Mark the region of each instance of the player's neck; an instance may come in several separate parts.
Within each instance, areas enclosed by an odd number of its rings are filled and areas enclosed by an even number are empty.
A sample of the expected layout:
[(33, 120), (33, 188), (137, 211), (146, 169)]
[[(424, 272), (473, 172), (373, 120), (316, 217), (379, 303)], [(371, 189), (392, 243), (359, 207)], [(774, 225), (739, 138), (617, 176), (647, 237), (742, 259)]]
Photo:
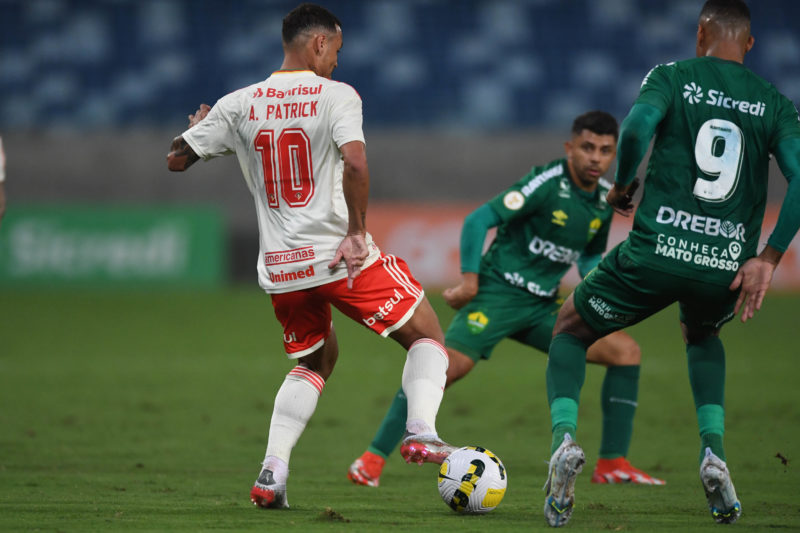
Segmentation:
[(745, 53), (738, 43), (730, 41), (718, 41), (710, 46), (705, 51), (704, 56), (708, 57), (709, 56), (725, 60), (734, 61), (739, 63), (743, 63)]
[(313, 65), (308, 62), (305, 57), (295, 53), (286, 53), (282, 64), (280, 68), (281, 71), (300, 71), (305, 70), (314, 72)]
[(593, 193), (597, 188), (597, 181), (586, 182), (582, 181), (576, 177), (577, 175), (572, 165), (572, 163), (568, 158), (567, 165), (569, 174), (569, 178), (572, 183), (579, 189), (587, 193)]

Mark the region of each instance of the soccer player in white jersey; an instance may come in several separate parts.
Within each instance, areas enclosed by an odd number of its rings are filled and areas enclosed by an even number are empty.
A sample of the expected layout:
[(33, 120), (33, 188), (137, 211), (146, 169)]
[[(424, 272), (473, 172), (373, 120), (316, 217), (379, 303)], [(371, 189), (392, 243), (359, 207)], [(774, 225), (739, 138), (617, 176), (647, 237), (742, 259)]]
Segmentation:
[(297, 360), (276, 395), (263, 467), (251, 492), (251, 501), (261, 507), (288, 507), (286, 484), (291, 451), (305, 428), (338, 357), (338, 347), (331, 321), (331, 303), (346, 315), (383, 336), (391, 337), (408, 351), (401, 382), (408, 399), (407, 435), (400, 450), (408, 462), (441, 462), (454, 448), (438, 438), (434, 422), (442, 397), (448, 360), (438, 320), (422, 289), (402, 259), (381, 253), (365, 228), (369, 178), (362, 127), (361, 98), (351, 86), (330, 80), (342, 42), (341, 22), (326, 9), (312, 4), (301, 4), (284, 18), (282, 32), (284, 59), (281, 68), (265, 80), (222, 97), (213, 108), (203, 105), (190, 119), (190, 128), (174, 140), (167, 158), (170, 170), (183, 171), (196, 161), (235, 153), (255, 202), (260, 232), (258, 275), (260, 286), (271, 295), (274, 311), (284, 330), (283, 341), (287, 357)]

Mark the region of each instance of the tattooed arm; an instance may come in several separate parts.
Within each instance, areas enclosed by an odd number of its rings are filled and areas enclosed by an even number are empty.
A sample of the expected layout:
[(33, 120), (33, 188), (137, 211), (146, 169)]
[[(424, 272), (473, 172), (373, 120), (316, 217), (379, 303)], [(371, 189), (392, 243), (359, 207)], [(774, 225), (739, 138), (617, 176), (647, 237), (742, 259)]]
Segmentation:
[[(167, 156), (167, 162), (169, 170), (174, 171), (183, 171), (188, 168), (200, 158), (182, 137), (178, 136), (172, 141), (170, 153)], [(191, 128), (205, 118), (211, 108), (206, 104), (201, 104), (196, 113), (188, 116), (190, 129)]]
[(167, 162), (169, 170), (174, 171), (183, 171), (190, 167), (195, 162), (200, 159), (199, 157), (183, 138), (181, 135), (172, 140), (171, 150), (167, 156)]

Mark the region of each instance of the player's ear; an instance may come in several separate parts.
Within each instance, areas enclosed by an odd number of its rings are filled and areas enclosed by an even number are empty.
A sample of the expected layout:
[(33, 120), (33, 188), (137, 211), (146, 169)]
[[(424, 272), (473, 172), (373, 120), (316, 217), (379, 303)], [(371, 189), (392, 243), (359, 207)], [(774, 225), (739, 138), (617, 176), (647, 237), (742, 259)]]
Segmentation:
[(564, 144), (564, 149), (568, 159), (571, 157), (573, 147), (571, 141), (565, 141)]
[(321, 33), (317, 33), (311, 38), (312, 48), (313, 51), (316, 56), (320, 56), (323, 54), (324, 48), (325, 35)]
[(746, 44), (745, 49), (745, 53), (749, 52), (752, 48), (754, 44), (754, 37), (751, 35), (750, 35)]
[(698, 24), (696, 40), (696, 55), (699, 57), (705, 55), (704, 50), (704, 42), (706, 38), (706, 29), (702, 24)]

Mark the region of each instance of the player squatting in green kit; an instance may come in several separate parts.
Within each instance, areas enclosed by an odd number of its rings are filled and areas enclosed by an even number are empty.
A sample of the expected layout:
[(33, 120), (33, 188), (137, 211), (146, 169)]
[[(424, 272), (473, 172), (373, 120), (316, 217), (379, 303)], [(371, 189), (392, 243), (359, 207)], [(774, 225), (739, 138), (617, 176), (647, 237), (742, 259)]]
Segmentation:
[[(571, 140), (565, 144), (567, 157), (533, 169), (515, 184), (465, 218), (461, 241), (461, 266), (464, 282), (444, 292), (445, 300), (458, 311), (444, 337), (450, 360), (447, 385), (465, 376), (480, 359), (489, 359), (494, 348), (503, 338), (510, 338), (544, 352), (548, 350), (559, 305), (557, 300), (560, 281), (575, 262), (583, 275), (597, 264), (606, 247), (613, 210), (604, 200), (610, 184), (599, 180), (614, 160), (617, 137), (617, 121), (607, 113), (596, 111), (579, 116), (573, 124)], [(620, 331), (594, 345), (587, 356), (588, 360), (608, 366), (602, 390), (603, 434), (599, 460), (593, 481), (600, 483), (623, 482), (664, 484), (630, 465), (625, 458), (629, 446), (637, 397), (640, 353), (635, 341)], [(386, 458), (402, 438), (405, 426), (406, 402), (401, 389), (397, 394), (367, 452), (353, 463), (347, 476), (355, 483), (376, 486)], [(497, 226), (496, 236), (486, 254), (480, 257), (488, 229)]]
[[(630, 214), (635, 172), (654, 134), (655, 142), (646, 173), (645, 189), (629, 237), (603, 259), (596, 270), (586, 277), (560, 310), (550, 350), (547, 377), (553, 434), (550, 479), (570, 496), (562, 498), (551, 492), (546, 496), (545, 515), (551, 526), (564, 525), (572, 511), (572, 489), (582, 453), (574, 442), (580, 389), (584, 381), (586, 347), (599, 337), (638, 322), (678, 301), (700, 436), (701, 477), (712, 516), (718, 522), (734, 522), (742, 512), (726, 464), (723, 446), (725, 355), (719, 332), (722, 325), (733, 318), (741, 307), (743, 323), (759, 308), (778, 262), (800, 226), (800, 125), (795, 107), (774, 87), (741, 64), (751, 45), (749, 8), (742, 1), (709, 0), (701, 10), (697, 38), (697, 58), (657, 66), (645, 77), (639, 96), (621, 127), (616, 182), (608, 196), (609, 203), (622, 214)], [(760, 255), (756, 255), (766, 202), (769, 154), (774, 154), (789, 186), (776, 227)]]

